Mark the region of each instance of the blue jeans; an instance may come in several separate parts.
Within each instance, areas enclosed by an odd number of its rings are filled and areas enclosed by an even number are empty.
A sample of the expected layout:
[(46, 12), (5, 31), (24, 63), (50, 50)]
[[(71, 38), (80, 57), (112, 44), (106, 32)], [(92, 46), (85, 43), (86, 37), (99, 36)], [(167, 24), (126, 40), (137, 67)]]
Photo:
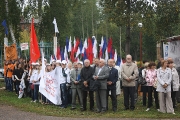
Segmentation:
[(8, 82), (7, 77), (4, 77), (5, 84), (5, 88), (7, 91), (8, 87)]
[(39, 88), (39, 84), (34, 84), (34, 100), (38, 100), (38, 96)]
[(62, 83), (63, 84), (60, 84), (61, 95), (61, 99), (62, 101), (61, 107), (65, 107), (66, 108), (68, 103), (67, 98), (67, 91), (68, 93), (66, 83)]
[(13, 84), (12, 78), (7, 77), (9, 78), (7, 78), (7, 84), (8, 82), (7, 86), (9, 91), (13, 91), (13, 86), (12, 82)]
[(19, 89), (20, 91), (19, 84), (15, 84), (17, 85), (15, 86), (17, 90), (17, 93), (15, 94), (19, 94)]

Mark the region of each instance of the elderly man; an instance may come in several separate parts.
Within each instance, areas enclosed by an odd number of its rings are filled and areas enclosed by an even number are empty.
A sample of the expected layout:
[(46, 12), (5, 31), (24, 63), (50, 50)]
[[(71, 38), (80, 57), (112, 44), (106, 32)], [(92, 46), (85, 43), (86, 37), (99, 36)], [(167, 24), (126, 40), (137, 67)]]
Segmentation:
[(99, 63), (99, 68), (97, 68), (96, 67), (95, 72), (93, 76), (93, 79), (99, 81), (100, 83), (100, 87), (96, 92), (96, 98), (97, 112), (100, 113), (98, 112), (104, 113), (106, 111), (107, 107), (107, 98), (106, 100), (107, 94), (107, 80), (109, 76), (109, 71), (108, 67), (105, 66), (105, 60), (103, 59), (101, 59)]
[(83, 100), (83, 107), (82, 111), (86, 111), (87, 101), (87, 95), (89, 91), (90, 106), (90, 110), (93, 111), (94, 109), (94, 98), (93, 96), (94, 92), (89, 90), (90, 82), (92, 79), (93, 73), (93, 69), (90, 65), (90, 61), (88, 59), (84, 60), (84, 66), (81, 70), (81, 76), (80, 74), (82, 83), (82, 87), (81, 90), (82, 88)]
[(99, 59), (98, 58), (94, 58), (93, 61), (94, 64), (90, 66), (93, 67), (95, 73), (96, 66), (97, 67), (99, 67)]
[(135, 80), (138, 76), (138, 68), (136, 64), (132, 62), (132, 57), (131, 55), (127, 55), (126, 58), (126, 64), (125, 62), (122, 66), (122, 73), (121, 71), (122, 78), (122, 82), (124, 97), (124, 102), (125, 110), (129, 109), (129, 95), (131, 99), (131, 102), (130, 109), (133, 110), (135, 109), (134, 100), (135, 102), (134, 98), (135, 100), (134, 96), (135, 90)]
[(76, 96), (78, 95), (80, 101), (81, 107), (82, 110), (82, 99), (81, 84), (80, 75), (81, 69), (78, 69), (78, 65), (77, 62), (74, 62), (74, 68), (71, 72), (71, 83), (72, 97), (72, 109), (71, 107), (72, 110), (76, 108)]
[[(109, 77), (107, 81), (107, 109), (108, 107), (108, 96), (110, 96), (112, 101), (112, 109), (115, 113), (117, 110), (117, 105), (116, 90), (116, 83), (118, 80), (118, 70), (114, 68), (114, 60), (113, 59), (109, 59), (108, 62), (108, 66), (110, 71), (109, 72)], [(111, 92), (111, 95), (109, 95), (109, 92)]]

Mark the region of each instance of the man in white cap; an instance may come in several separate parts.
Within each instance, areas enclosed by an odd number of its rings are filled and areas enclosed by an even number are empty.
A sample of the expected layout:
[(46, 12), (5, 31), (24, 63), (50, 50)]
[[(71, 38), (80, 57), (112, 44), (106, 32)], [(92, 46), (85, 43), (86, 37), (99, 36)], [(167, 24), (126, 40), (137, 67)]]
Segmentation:
[(60, 82), (60, 87), (61, 93), (62, 103), (60, 107), (63, 108), (67, 108), (68, 102), (67, 93), (68, 95), (68, 90), (67, 86), (68, 88), (67, 83), (70, 83), (70, 79), (68, 79), (68, 71), (66, 67), (67, 62), (64, 60), (63, 60), (61, 64), (61, 68), (62, 66), (61, 70), (62, 68), (60, 75), (61, 73)]
[(78, 63), (78, 68), (81, 69), (83, 68), (83, 63), (84, 62), (80, 61)]

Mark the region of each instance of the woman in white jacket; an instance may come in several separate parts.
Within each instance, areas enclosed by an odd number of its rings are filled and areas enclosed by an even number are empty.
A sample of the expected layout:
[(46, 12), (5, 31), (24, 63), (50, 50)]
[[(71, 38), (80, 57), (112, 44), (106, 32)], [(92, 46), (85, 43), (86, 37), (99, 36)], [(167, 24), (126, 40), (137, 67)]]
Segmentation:
[(168, 65), (171, 70), (172, 74), (171, 90), (171, 96), (173, 104), (173, 108), (177, 107), (176, 106), (176, 101), (175, 96), (176, 98), (176, 92), (179, 91), (179, 76), (177, 71), (174, 67), (173, 61), (172, 60), (168, 60)]
[(171, 97), (171, 84), (172, 78), (171, 69), (167, 67), (168, 63), (168, 61), (167, 60), (163, 60), (161, 63), (161, 67), (157, 70), (157, 77), (158, 81), (157, 90), (159, 93), (159, 98), (160, 108), (160, 112), (165, 113), (167, 113), (165, 112), (175, 114), (174, 111), (174, 110)]

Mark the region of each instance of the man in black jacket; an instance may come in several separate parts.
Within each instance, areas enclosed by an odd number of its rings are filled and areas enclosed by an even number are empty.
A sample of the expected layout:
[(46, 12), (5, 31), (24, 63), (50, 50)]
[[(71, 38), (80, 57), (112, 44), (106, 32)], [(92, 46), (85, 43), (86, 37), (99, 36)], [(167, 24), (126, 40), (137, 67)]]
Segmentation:
[(94, 71), (92, 67), (90, 66), (90, 62), (87, 58), (85, 61), (84, 59), (84, 66), (81, 70), (81, 76), (80, 74), (81, 78), (82, 84), (81, 90), (82, 88), (83, 100), (83, 107), (82, 111), (85, 111), (86, 110), (87, 102), (87, 95), (89, 91), (90, 106), (90, 110), (92, 110), (93, 112), (94, 108), (94, 98), (93, 96), (94, 92), (89, 90), (90, 82), (92, 78)]
[[(116, 90), (116, 83), (118, 79), (118, 70), (113, 67), (114, 63), (114, 60), (113, 59), (109, 59), (108, 62), (108, 66), (110, 71), (109, 72), (109, 77), (107, 81), (107, 110), (108, 108), (108, 96), (110, 96), (112, 101), (112, 109), (115, 113), (117, 110), (117, 105)], [(111, 92), (111, 95), (109, 95), (109, 92)]]

